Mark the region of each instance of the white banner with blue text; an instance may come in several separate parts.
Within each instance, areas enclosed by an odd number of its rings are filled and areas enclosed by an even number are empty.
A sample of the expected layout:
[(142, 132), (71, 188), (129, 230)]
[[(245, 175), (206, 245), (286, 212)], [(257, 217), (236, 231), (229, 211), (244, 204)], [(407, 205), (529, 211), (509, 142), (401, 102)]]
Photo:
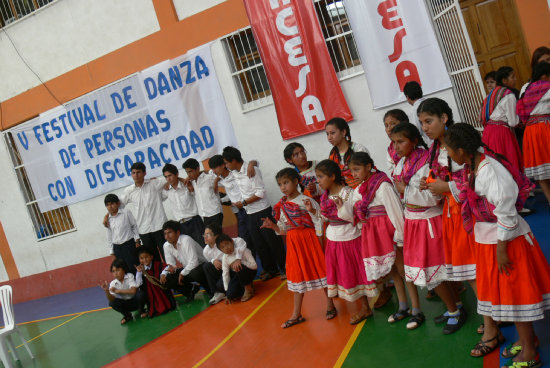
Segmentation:
[(145, 162), (148, 178), (161, 175), (163, 166), (167, 163), (175, 164), (179, 168), (186, 159), (194, 158), (200, 161), (219, 153), (228, 145), (237, 146), (237, 142), (212, 61), (209, 43), (190, 51), (181, 57), (161, 63), (50, 110), (31, 120), (11, 130), (35, 196), (42, 212), (92, 198), (132, 183), (130, 166), (136, 162)]
[(417, 81), (421, 86), (425, 95), (451, 87), (451, 82), (423, 0), (344, 0), (344, 4), (356, 42), (366, 76), (373, 106), (376, 109), (404, 101), (403, 86), (410, 81)]

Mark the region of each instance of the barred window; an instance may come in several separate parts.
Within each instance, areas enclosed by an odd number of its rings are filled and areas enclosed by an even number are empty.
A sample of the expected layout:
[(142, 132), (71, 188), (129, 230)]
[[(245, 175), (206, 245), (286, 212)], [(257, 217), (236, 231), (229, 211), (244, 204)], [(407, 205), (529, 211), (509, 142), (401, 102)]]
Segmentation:
[(46, 212), (41, 212), (38, 205), (37, 200), (33, 191), (23, 163), (20, 156), (15, 143), (14, 138), (11, 132), (6, 132), (4, 135), (5, 140), (20, 187), (23, 194), (35, 233), (38, 240), (44, 240), (52, 237), (58, 235), (76, 230), (70, 211), (68, 206), (62, 207)]
[(0, 28), (22, 18), (27, 15), (44, 6), (54, 1), (55, 0), (0, 0)]
[[(265, 105), (271, 102), (271, 91), (252, 31), (250, 27), (246, 27), (222, 39), (226, 55), (229, 60), (232, 75), (243, 109), (246, 110)], [(340, 80), (345, 79), (363, 72), (353, 33), (350, 26), (342, 0), (313, 0), (318, 18), (334, 68)]]

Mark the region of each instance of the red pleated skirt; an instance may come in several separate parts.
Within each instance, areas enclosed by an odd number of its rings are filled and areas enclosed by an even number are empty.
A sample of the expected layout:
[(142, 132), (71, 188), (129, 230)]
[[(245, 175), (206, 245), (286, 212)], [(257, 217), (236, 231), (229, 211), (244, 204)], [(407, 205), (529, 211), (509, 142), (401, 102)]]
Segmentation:
[(525, 168), (525, 175), (535, 180), (545, 180), (550, 179), (550, 120), (536, 123), (537, 124), (528, 125), (525, 129), (523, 140), (523, 153)]
[(394, 237), (395, 229), (388, 216), (377, 216), (369, 218), (362, 224), (362, 255), (365, 269), (368, 281), (375, 281), (389, 274), (394, 264), (396, 255), (393, 237)]
[(507, 158), (509, 162), (521, 171), (523, 171), (523, 161), (521, 151), (517, 139), (512, 131), (508, 126), (500, 125), (494, 125), (490, 124), (485, 126), (482, 137), (482, 141), (493, 151), (502, 155)]
[(287, 231), (286, 238), (287, 249), (286, 262), (287, 285), (289, 290), (293, 292), (304, 293), (311, 290), (327, 287), (326, 274), (325, 257), (317, 236), (314, 229), (310, 228), (298, 228)]

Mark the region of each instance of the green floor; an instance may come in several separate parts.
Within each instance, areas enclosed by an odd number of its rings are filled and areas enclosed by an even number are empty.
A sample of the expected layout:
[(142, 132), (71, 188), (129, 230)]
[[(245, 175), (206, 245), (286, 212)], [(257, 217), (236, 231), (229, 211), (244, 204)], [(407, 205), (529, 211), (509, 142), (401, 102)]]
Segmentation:
[[(44, 333), (41, 337), (29, 343), (35, 359), (31, 360), (23, 346), (17, 349), (18, 353), (22, 360), (15, 366), (24, 367), (100, 367), (115, 360), (140, 347), (183, 323), (208, 307), (208, 296), (204, 293), (200, 293), (192, 303), (179, 305), (177, 309), (164, 315), (142, 320), (138, 319), (125, 326), (120, 326), (121, 315), (111, 310), (101, 311), (22, 325), (20, 327), (23, 334), (28, 340)], [(13, 340), (15, 344), (20, 344), (18, 337), (14, 336)], [(180, 304), (183, 298), (176, 299)], [(49, 332), (45, 333), (52, 328), (56, 328)]]
[(397, 302), (396, 297), (383, 308), (376, 311), (373, 319), (366, 322), (343, 365), (347, 368), (366, 367), (400, 368), (433, 367), (443, 366), (447, 368), (467, 368), (483, 367), (483, 358), (473, 358), (469, 356), (469, 350), (479, 341), (479, 336), (474, 332), (482, 321), (481, 317), (476, 314), (476, 301), (473, 291), (469, 288), (462, 296), (469, 315), (465, 325), (458, 332), (446, 336), (442, 334), (443, 325), (437, 325), (433, 322), (433, 318), (445, 311), (444, 304), (437, 298), (431, 302), (425, 299), (426, 290), (420, 292), (422, 310), (426, 316), (426, 322), (416, 330), (410, 331), (406, 329), (406, 319), (391, 325), (387, 322), (388, 316), (397, 310)]

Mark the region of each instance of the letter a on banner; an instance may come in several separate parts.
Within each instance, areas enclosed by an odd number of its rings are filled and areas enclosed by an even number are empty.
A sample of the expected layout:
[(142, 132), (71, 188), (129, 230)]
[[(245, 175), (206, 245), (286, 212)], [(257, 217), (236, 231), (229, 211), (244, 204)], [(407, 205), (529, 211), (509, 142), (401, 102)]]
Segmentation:
[(265, 69), (271, 90), (283, 139), (289, 139), (324, 129), (326, 122), (334, 117), (341, 117), (348, 121), (353, 119), (338, 80), (311, 0), (243, 0)]

